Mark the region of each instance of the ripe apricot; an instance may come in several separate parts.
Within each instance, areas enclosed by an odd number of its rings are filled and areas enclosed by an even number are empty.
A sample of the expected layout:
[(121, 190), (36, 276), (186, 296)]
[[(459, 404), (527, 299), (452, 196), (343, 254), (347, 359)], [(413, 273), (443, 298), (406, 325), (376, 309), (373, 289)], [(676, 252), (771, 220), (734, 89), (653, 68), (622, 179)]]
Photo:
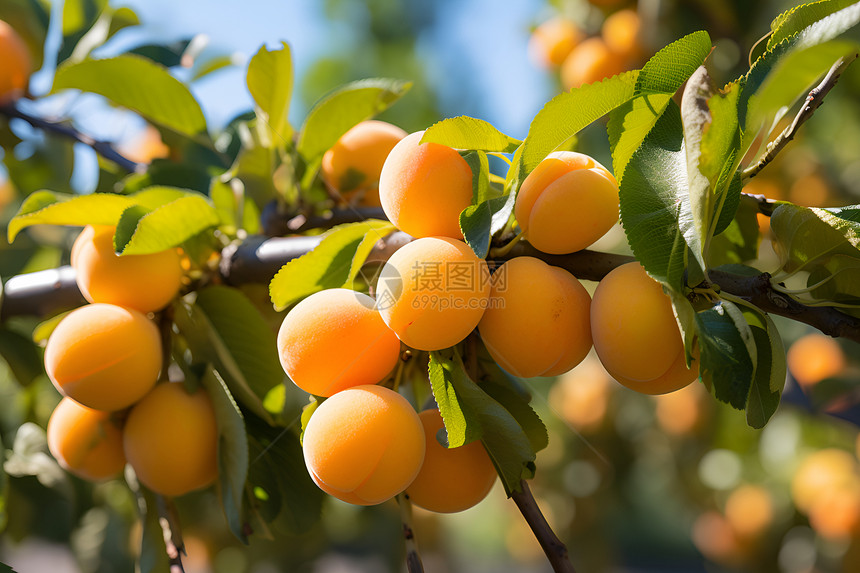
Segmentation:
[(124, 409), (136, 402), (149, 392), (155, 384), (162, 365), (161, 341), (157, 327), (142, 314), (134, 310), (108, 304), (94, 303), (72, 311), (59, 323), (49, 338), (44, 355), (45, 370), (55, 387), (63, 394), (90, 408), (107, 411)]
[(580, 365), (560, 377), (551, 389), (549, 397), (551, 406), (567, 424), (582, 432), (588, 432), (596, 430), (601, 426), (605, 419), (611, 395), (615, 387), (609, 375), (600, 363), (596, 356), (588, 356)]
[(694, 360), (689, 369), (686, 364), (685, 354), (683, 348), (665, 373), (651, 380), (638, 381), (629, 379), (617, 374), (610, 373), (619, 383), (630, 389), (644, 394), (659, 395), (671, 393), (686, 387), (698, 378), (698, 368), (695, 361), (698, 360), (698, 350), (694, 349)]
[(322, 490), (344, 501), (359, 505), (374, 505), (387, 500), (402, 492), (414, 480), (424, 459), (425, 441), (421, 421), (409, 402), (399, 394), (382, 386), (363, 385), (347, 389), (328, 398), (316, 409), (307, 424), (303, 436), (304, 457), (310, 476)]
[(0, 60), (3, 64), (0, 68), (0, 104), (7, 103), (22, 96), (26, 91), (32, 69), (32, 64), (28, 48), (21, 37), (9, 24), (0, 19)]
[(788, 369), (802, 387), (809, 387), (827, 378), (839, 375), (846, 368), (846, 361), (844, 353), (836, 340), (820, 333), (811, 333), (797, 339), (789, 348), (786, 355)]
[(489, 301), (490, 277), (486, 261), (479, 259), (464, 242), (445, 237), (428, 237), (415, 240), (398, 249), (387, 262), (380, 275), (377, 291), (377, 306), (384, 321), (406, 345), (421, 350), (437, 350), (450, 347), (461, 341), (478, 325)]
[(170, 153), (170, 148), (164, 143), (160, 133), (153, 125), (148, 125), (132, 139), (121, 146), (120, 149), (121, 153), (133, 161), (146, 164), (150, 163), (155, 159), (163, 159), (168, 157)]
[(679, 363), (683, 365), (683, 345), (669, 298), (663, 291), (659, 283), (649, 277), (639, 263), (634, 261), (615, 268), (600, 281), (593, 295), (591, 309), (591, 325), (594, 348), (609, 373), (628, 382), (646, 382), (658, 379)]
[(491, 355), (501, 367), (515, 376), (528, 377), (544, 375), (556, 369), (566, 372), (581, 361), (591, 348), (590, 317), (590, 298), (584, 287), (567, 271), (549, 265), (539, 259), (531, 257), (516, 257), (504, 263), (492, 276), (490, 302), (478, 326), (482, 338)]
[(563, 63), (561, 69), (561, 81), (565, 89), (573, 89), (614, 76), (625, 71), (625, 62), (623, 57), (610, 49), (601, 37), (592, 37), (578, 44), (570, 53)]
[(446, 448), (437, 441), (437, 434), (444, 426), (440, 413), (435, 409), (421, 411), (419, 415), (424, 432), (426, 448), (424, 461), (415, 479), (406, 490), (413, 504), (428, 510), (440, 513), (450, 513), (459, 512), (472, 507), (484, 499), (490, 491), (496, 481), (497, 475), (494, 465), (480, 441), (475, 441), (456, 448)]
[(342, 194), (363, 193), (363, 203), (379, 206), (378, 186), (382, 167), (388, 155), (397, 143), (407, 136), (407, 132), (396, 126), (379, 120), (369, 120), (357, 124), (345, 133), (323, 156), (321, 167), (321, 174), (325, 183)]
[(126, 463), (122, 445), (122, 434), (120, 426), (111, 419), (110, 413), (86, 407), (65, 396), (51, 414), (47, 427), (47, 441), (50, 452), (63, 467), (72, 473), (87, 480), (98, 481), (110, 478), (118, 474)]
[(640, 57), (642, 51), (639, 39), (641, 24), (639, 16), (634, 9), (624, 9), (616, 12), (605, 19), (601, 31), (601, 35), (607, 47), (626, 61), (634, 60)]
[(541, 66), (549, 68), (555, 68), (561, 65), (570, 52), (583, 39), (583, 33), (573, 21), (562, 17), (555, 17), (543, 22), (534, 29), (529, 39), (528, 46), (528, 51), (532, 61)]
[(140, 482), (155, 492), (167, 496), (177, 496), (206, 487), (215, 481), (217, 474), (218, 425), (210, 397), (201, 389), (190, 395), (181, 382), (159, 384), (130, 410), (123, 432), (123, 443), (125, 454)]
[(419, 144), (424, 132), (411, 133), (396, 144), (386, 159), (380, 175), (379, 192), (381, 205), (388, 219), (401, 230), (415, 237), (443, 236), (462, 239), (459, 221), (460, 212), (472, 203), (472, 173), (469, 166), (456, 150), (440, 144), (432, 143)]
[(182, 271), (179, 254), (174, 248), (152, 254), (117, 256), (113, 246), (114, 228), (109, 226), (86, 226), (76, 240), (72, 249), (71, 264), (76, 272), (76, 280), (83, 295), (90, 302), (108, 303), (134, 309), (144, 313), (159, 310), (168, 304), (177, 294), (181, 286)]
[(617, 182), (607, 169), (589, 156), (577, 152), (560, 151), (549, 154), (525, 179), (517, 196), (515, 206), (515, 216), (528, 241), (536, 248), (549, 254), (567, 254), (586, 248), (606, 233), (617, 222), (619, 210), (619, 191)]
[(293, 382), (308, 393), (326, 397), (353, 386), (379, 383), (393, 368), (399, 359), (400, 343), (395, 334), (387, 327), (375, 306), (374, 300), (365, 294), (342, 288), (324, 290), (307, 297), (290, 310), (282, 323), (278, 336), (278, 347), (282, 366)]
[(746, 484), (738, 487), (732, 491), (726, 501), (724, 513), (727, 520), (739, 539), (751, 541), (760, 538), (771, 524), (774, 518), (774, 504), (770, 493), (764, 488), (758, 485)]
[(857, 462), (849, 452), (834, 448), (826, 448), (807, 455), (801, 462), (792, 478), (791, 487), (791, 496), (796, 507), (802, 512), (808, 514), (824, 492), (836, 489), (857, 480)]

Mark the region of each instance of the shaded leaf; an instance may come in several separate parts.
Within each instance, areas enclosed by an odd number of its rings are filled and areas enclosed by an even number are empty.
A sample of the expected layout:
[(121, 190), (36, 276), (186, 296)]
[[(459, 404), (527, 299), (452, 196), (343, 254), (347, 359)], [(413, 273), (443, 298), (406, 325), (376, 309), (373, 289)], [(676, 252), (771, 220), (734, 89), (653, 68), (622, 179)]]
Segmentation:
[(779, 256), (782, 268), (787, 272), (792, 272), (805, 267), (814, 261), (839, 254), (855, 257), (860, 256), (860, 223), (851, 220), (860, 212), (857, 206), (853, 206), (831, 210), (803, 207), (784, 202), (776, 208), (771, 217), (770, 224), (774, 239), (774, 248)]
[(465, 241), (480, 259), (486, 258), (489, 251), (491, 236), (500, 228), (499, 222), (503, 228), (513, 208), (512, 193), (511, 195), (492, 198), (476, 205), (472, 205), (461, 211), (459, 222)]
[[(758, 429), (763, 428), (767, 422), (775, 412), (779, 404), (786, 377), (786, 367), (785, 350), (780, 336), (773, 321), (767, 315), (755, 313), (755, 322), (748, 321), (755, 341), (757, 358), (755, 376), (752, 382), (746, 406), (746, 417), (748, 425)], [(745, 317), (753, 313), (746, 312)]]
[(29, 384), (44, 371), (41, 353), (29, 338), (7, 328), (0, 326), (0, 355), (20, 384), (25, 385)]
[(756, 359), (756, 347), (752, 332), (741, 311), (731, 302), (721, 301), (709, 309), (696, 314), (696, 323), (699, 337), (700, 355), (700, 377), (713, 393), (717, 399), (741, 410), (746, 407), (755, 371)]

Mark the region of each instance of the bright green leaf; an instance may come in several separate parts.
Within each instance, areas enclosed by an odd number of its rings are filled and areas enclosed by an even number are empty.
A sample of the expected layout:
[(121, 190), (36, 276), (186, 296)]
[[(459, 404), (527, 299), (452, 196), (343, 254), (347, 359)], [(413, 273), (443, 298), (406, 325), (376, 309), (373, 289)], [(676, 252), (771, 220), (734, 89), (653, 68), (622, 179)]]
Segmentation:
[(772, 232), (774, 236), (774, 247), (780, 258), (782, 268), (787, 272), (792, 272), (805, 267), (816, 261), (838, 254), (856, 257), (860, 254), (860, 224), (851, 220), (859, 211), (856, 206), (833, 210), (803, 207), (784, 202), (774, 210), (770, 222)]
[(856, 3), (856, 0), (823, 0), (799, 5), (777, 16), (771, 23), (772, 34), (767, 43), (767, 48), (769, 49), (814, 23), (827, 17), (837, 11)]
[(273, 143), (279, 144), (290, 139), (291, 133), (288, 122), (289, 107), (293, 88), (293, 68), (291, 51), (288, 43), (282, 42), (281, 48), (274, 50), (269, 50), (264, 44), (249, 62), (246, 80), (250, 92), (261, 113), (257, 114), (266, 122), (277, 138)]
[(154, 253), (178, 246), (198, 233), (218, 225), (219, 219), (217, 212), (207, 198), (192, 195), (180, 198), (150, 211), (142, 207), (138, 207), (125, 211), (118, 224), (115, 239), (115, 249), (125, 255)]
[(613, 169), (616, 179), (620, 182), (623, 178), (625, 170), (630, 159), (659, 120), (672, 98), (671, 94), (649, 94), (632, 99), (610, 112), (607, 128), (613, 160)]
[(522, 142), (508, 136), (500, 131), (488, 122), (467, 116), (460, 116), (442, 120), (429, 127), (422, 137), (420, 143), (432, 142), (442, 144), (457, 149), (512, 153), (520, 146)]
[(134, 204), (133, 199), (120, 195), (104, 193), (85, 195), (69, 195), (46, 191), (38, 191), (28, 196), (15, 216), (8, 224), (8, 239), (10, 244), (22, 229), (35, 224), (68, 225), (81, 226), (89, 224), (115, 225), (124, 210)]
[(635, 86), (635, 95), (641, 95), (647, 93), (665, 93), (672, 94), (680, 88), (684, 83), (704, 61), (712, 49), (711, 39), (706, 31), (697, 31), (681, 38), (658, 51), (642, 68), (637, 77)]

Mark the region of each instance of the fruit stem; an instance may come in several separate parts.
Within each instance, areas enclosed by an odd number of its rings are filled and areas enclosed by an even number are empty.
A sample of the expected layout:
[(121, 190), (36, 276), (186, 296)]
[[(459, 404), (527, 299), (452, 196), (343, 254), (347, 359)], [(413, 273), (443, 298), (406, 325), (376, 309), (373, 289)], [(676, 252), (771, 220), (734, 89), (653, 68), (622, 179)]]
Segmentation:
[(400, 512), (406, 551), (406, 563), (408, 573), (423, 573), (424, 569), (422, 560), (418, 551), (417, 544), (414, 537), (412, 525), (412, 506), (408, 495), (404, 492), (397, 495), (396, 499), (400, 508)]
[(520, 231), (513, 239), (503, 246), (491, 249), (489, 254), (490, 258), (496, 258), (503, 257), (509, 253), (518, 242), (524, 238), (526, 234), (525, 231)]

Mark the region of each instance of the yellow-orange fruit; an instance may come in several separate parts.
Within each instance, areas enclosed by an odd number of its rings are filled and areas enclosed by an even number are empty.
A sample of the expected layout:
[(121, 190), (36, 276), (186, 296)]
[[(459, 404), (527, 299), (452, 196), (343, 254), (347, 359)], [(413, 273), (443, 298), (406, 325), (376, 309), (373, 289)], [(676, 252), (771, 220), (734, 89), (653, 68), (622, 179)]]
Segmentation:
[(490, 491), (496, 481), (497, 473), (486, 451), (479, 440), (456, 448), (447, 448), (441, 445), (437, 439), (437, 434), (444, 426), (441, 416), (436, 409), (422, 411), (419, 415), (424, 432), (426, 447), (424, 461), (416, 477), (406, 490), (413, 504), (428, 510), (440, 513), (453, 513), (469, 509), (484, 499)]
[(539, 259), (531, 257), (516, 257), (503, 264), (492, 276), (490, 302), (479, 324), (479, 332), (490, 354), (503, 369), (516, 376), (525, 377), (540, 376), (558, 370), (566, 372), (582, 361), (591, 347), (590, 318), (590, 298), (584, 287), (568, 272), (549, 265)]
[(449, 147), (434, 143), (419, 144), (424, 131), (409, 134), (395, 145), (386, 159), (381, 172), (379, 184), (379, 193), (381, 205), (388, 219), (401, 230), (415, 237), (445, 236), (453, 238), (462, 238), (459, 222), (460, 212), (472, 203), (472, 173), (470, 167), (457, 151)]
[(136, 162), (143, 163), (150, 163), (155, 159), (160, 159), (167, 158), (170, 153), (170, 149), (163, 141), (160, 132), (154, 126), (148, 125), (131, 140), (121, 146), (120, 151), (128, 158)]
[(410, 242), (395, 252), (381, 272), (377, 290), (377, 306), (384, 321), (406, 345), (421, 350), (437, 350), (450, 347), (461, 341), (478, 325), (489, 301), (490, 277), (486, 261), (479, 259), (464, 242), (445, 237), (427, 237)]
[(151, 490), (166, 496), (177, 496), (209, 486), (217, 477), (218, 425), (210, 397), (200, 388), (193, 394), (188, 394), (182, 383), (164, 383), (157, 386), (130, 410), (123, 432), (123, 443), (125, 454), (139, 480)]
[(857, 462), (849, 452), (834, 448), (828, 448), (817, 451), (806, 456), (799, 465), (792, 479), (791, 486), (791, 495), (795, 505), (801, 512), (808, 514), (824, 492), (834, 490), (852, 483), (858, 479), (857, 469)]
[(98, 481), (113, 477), (121, 471), (126, 462), (123, 450), (121, 427), (110, 417), (110, 413), (92, 409), (82, 405), (65, 396), (51, 414), (47, 427), (47, 441), (50, 452), (65, 469), (87, 480)]
[(733, 490), (726, 501), (724, 513), (727, 520), (738, 537), (742, 540), (755, 540), (763, 535), (774, 520), (774, 505), (770, 493), (763, 487), (750, 484), (745, 484)]
[(804, 387), (809, 387), (827, 378), (839, 375), (846, 368), (846, 361), (844, 353), (836, 340), (823, 334), (811, 333), (796, 340), (789, 348), (786, 356), (788, 369), (800, 385)]
[(345, 133), (323, 156), (321, 167), (321, 175), (326, 184), (343, 194), (363, 192), (363, 202), (379, 204), (378, 188), (381, 171), (387, 156), (398, 142), (407, 136), (407, 132), (396, 126), (379, 120), (369, 120), (357, 124)]
[(132, 405), (148, 393), (155, 384), (162, 365), (161, 341), (157, 327), (139, 312), (114, 305), (97, 303), (84, 306), (68, 314), (57, 326), (48, 340), (44, 357), (46, 372), (56, 388), (63, 394), (90, 408), (106, 411), (120, 410)]
[(560, 66), (571, 51), (583, 38), (583, 33), (575, 23), (568, 19), (560, 17), (554, 17), (538, 25), (533, 31), (529, 39), (528, 46), (529, 55), (533, 62), (543, 67), (554, 68)]
[(561, 69), (561, 81), (565, 89), (571, 89), (612, 77), (625, 71), (625, 61), (622, 56), (609, 49), (603, 39), (598, 37), (592, 37), (575, 46), (563, 63)]
[(71, 263), (76, 272), (76, 280), (83, 295), (90, 302), (108, 303), (134, 309), (144, 313), (160, 310), (176, 296), (181, 286), (182, 270), (179, 255), (175, 248), (151, 254), (118, 256), (114, 250), (113, 240), (114, 228), (109, 226), (86, 226), (76, 240), (72, 249)]
[(860, 476), (853, 479), (839, 484), (832, 489), (823, 490), (810, 509), (808, 517), (811, 527), (820, 535), (825, 538), (835, 540), (845, 540), (857, 537), (860, 532)]
[(591, 326), (594, 347), (602, 363), (613, 376), (635, 382), (652, 381), (666, 374), (679, 359), (683, 364), (683, 344), (668, 296), (664, 293), (659, 283), (649, 277), (639, 263), (634, 261), (620, 266), (608, 273), (600, 282), (593, 295), (591, 310)]
[(661, 395), (677, 391), (687, 386), (698, 378), (698, 352), (695, 348), (690, 368), (686, 366), (685, 354), (683, 347), (666, 372), (654, 379), (641, 381), (633, 380), (615, 374), (611, 374), (619, 383), (630, 389), (644, 394)]
[(619, 211), (619, 191), (617, 182), (607, 169), (589, 156), (577, 152), (560, 151), (551, 153), (525, 178), (516, 199), (515, 210), (516, 219), (528, 240), (535, 248), (550, 254), (567, 254), (586, 248), (606, 233), (617, 222)]
[(324, 290), (307, 297), (290, 310), (280, 328), (277, 341), (282, 366), (293, 382), (308, 393), (326, 397), (350, 387), (378, 383), (393, 369), (399, 358), (400, 342), (383, 321), (372, 298), (363, 293), (341, 288)]
[(622, 9), (607, 17), (602, 26), (601, 34), (606, 46), (627, 61), (640, 57), (642, 51), (639, 39), (641, 21), (636, 11), (632, 9)]
[(381, 386), (364, 385), (347, 389), (328, 398), (316, 409), (308, 422), (303, 435), (303, 447), (306, 466), (314, 482), (324, 491), (344, 501), (359, 505), (372, 505), (384, 502), (405, 490), (418, 473), (425, 456), (425, 439), (420, 419), (408, 401), (396, 392)]
[(26, 91), (32, 69), (31, 58), (27, 47), (23, 40), (13, 28), (4, 21), (0, 20), (0, 61), (2, 65), (0, 69), (0, 104), (9, 102), (23, 95)]

